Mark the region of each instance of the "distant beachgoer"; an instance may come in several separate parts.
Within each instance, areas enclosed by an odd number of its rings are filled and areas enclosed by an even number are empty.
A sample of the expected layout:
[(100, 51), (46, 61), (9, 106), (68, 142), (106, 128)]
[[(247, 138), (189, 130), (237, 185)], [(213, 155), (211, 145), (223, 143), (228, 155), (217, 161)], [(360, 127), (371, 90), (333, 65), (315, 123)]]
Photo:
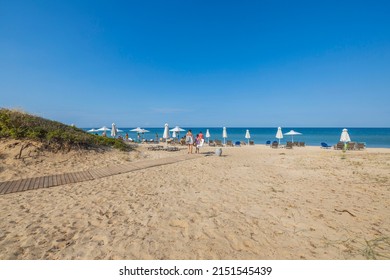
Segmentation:
[(204, 139), (203, 133), (200, 131), (199, 135), (200, 139)]
[(195, 153), (199, 153), (199, 146), (198, 146), (200, 143), (202, 138), (201, 138), (200, 134), (197, 134), (196, 139), (194, 145), (196, 148)]
[(129, 136), (127, 132), (125, 136), (126, 142), (130, 141), (129, 140)]
[(103, 138), (104, 137), (108, 136), (106, 134), (106, 132), (105, 130), (102, 134)]
[(188, 147), (188, 153), (191, 153), (192, 154), (193, 145), (194, 141), (192, 131), (190, 130), (189, 129), (186, 135), (186, 143)]
[(156, 132), (155, 137), (155, 141), (158, 142), (159, 142), (158, 132), (157, 134)]
[(140, 133), (137, 133), (137, 141), (140, 142)]

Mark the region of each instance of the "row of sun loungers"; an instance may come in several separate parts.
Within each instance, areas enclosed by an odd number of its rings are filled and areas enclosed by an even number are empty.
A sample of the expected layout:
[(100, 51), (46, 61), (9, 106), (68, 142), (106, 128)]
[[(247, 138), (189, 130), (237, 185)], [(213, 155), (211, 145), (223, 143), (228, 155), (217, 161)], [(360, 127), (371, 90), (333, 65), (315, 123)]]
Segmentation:
[(277, 141), (273, 141), (271, 145), (270, 141), (268, 141), (267, 140), (266, 145), (270, 145), (271, 148), (276, 148), (283, 147), (288, 149), (292, 149), (294, 147), (305, 147), (305, 142), (287, 142), (285, 146), (281, 146)]
[[(226, 141), (226, 144), (223, 144), (221, 140), (209, 140), (209, 146), (211, 146), (215, 147), (215, 146), (219, 147), (228, 146), (232, 147), (236, 146), (236, 147), (244, 145), (247, 145), (247, 143), (242, 141), (237, 141), (233, 143), (233, 141), (229, 140)], [(249, 145), (254, 145), (254, 141), (250, 140), (252, 141), (249, 141)]]
[[(342, 149), (351, 150), (362, 150), (366, 148), (365, 143), (348, 142), (346, 145), (342, 142), (338, 142), (337, 144), (333, 146), (334, 149), (339, 150), (344, 150)], [(322, 146), (322, 143), (321, 144)]]

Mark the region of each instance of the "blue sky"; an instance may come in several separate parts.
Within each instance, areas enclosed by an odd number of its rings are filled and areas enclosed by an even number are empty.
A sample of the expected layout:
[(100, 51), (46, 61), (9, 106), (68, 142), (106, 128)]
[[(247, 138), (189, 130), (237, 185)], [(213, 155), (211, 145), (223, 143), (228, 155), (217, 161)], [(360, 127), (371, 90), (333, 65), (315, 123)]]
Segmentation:
[(81, 127), (96, 127), (116, 122), (119, 127), (159, 127), (166, 123), (183, 126), (304, 127), (331, 126), (342, 127), (390, 127), (390, 1), (284, 1), (280, 0), (238, 1), (139, 1), (38, 1), (0, 0), (0, 107), (19, 108), (31, 113)]

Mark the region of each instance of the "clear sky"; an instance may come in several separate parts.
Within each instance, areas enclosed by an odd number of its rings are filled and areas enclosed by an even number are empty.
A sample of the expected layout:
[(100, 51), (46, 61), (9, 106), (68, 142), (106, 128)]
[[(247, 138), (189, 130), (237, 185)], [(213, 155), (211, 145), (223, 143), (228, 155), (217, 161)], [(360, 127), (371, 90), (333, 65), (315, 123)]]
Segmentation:
[(28, 112), (69, 124), (73, 123), (80, 127), (96, 127), (116, 123), (120, 127), (158, 127), (167, 122), (172, 126), (223, 126), (264, 127), (285, 126), (390, 127), (390, 0), (345, 1), (243, 0), (236, 1), (186, 0), (68, 1), (38, 1), (0, 0), (0, 107), (21, 108)]

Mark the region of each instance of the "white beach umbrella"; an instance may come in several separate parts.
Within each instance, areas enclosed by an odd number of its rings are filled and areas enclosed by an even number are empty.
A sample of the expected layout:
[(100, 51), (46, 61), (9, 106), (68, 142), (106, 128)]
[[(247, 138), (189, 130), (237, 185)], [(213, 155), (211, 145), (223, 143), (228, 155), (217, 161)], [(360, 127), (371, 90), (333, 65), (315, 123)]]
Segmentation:
[(177, 137), (175, 136), (179, 137), (180, 132), (186, 131), (178, 126), (173, 127), (175, 128), (169, 130), (169, 131), (174, 132), (176, 136), (171, 135), (174, 137)]
[(226, 127), (223, 127), (223, 131), (222, 136), (224, 139), (224, 145), (226, 141), (226, 139), (228, 136), (227, 137), (227, 132)]
[(292, 139), (292, 143), (293, 141), (293, 136), (296, 135), (301, 135), (302, 133), (297, 132), (293, 130), (290, 130), (290, 131), (284, 134), (285, 135), (291, 135)]
[(279, 139), (279, 145), (280, 143), (280, 139), (284, 138), (283, 137), (281, 126), (280, 128), (279, 126), (275, 137), (278, 139)]
[(142, 131), (143, 129), (139, 127), (138, 127), (134, 129), (129, 130), (132, 132), (142, 133)]
[(144, 139), (144, 133), (150, 132), (150, 131), (145, 129), (141, 129), (140, 133), (142, 134), (142, 139)]
[(108, 128), (109, 127), (104, 126), (96, 130), (99, 131), (108, 131), (112, 130)]
[(115, 123), (112, 123), (111, 134), (112, 137), (115, 138), (117, 134), (117, 129)]
[(248, 146), (249, 144), (249, 139), (251, 138), (250, 133), (248, 128), (246, 131), (245, 138), (248, 139)]
[(169, 126), (167, 122), (164, 127), (163, 139), (167, 139), (166, 140), (170, 137), (169, 132)]
[(209, 139), (211, 136), (209, 132), (209, 129), (206, 130), (206, 135), (204, 136), (208, 139), (208, 143), (209, 143)]
[(169, 131), (176, 132), (181, 132), (186, 131), (178, 126), (175, 126), (175, 128), (169, 130)]
[(173, 131), (172, 136), (174, 138), (178, 137), (177, 136), (176, 131)]
[(145, 132), (144, 131), (142, 128), (138, 127), (130, 130), (132, 132), (137, 132), (137, 141), (140, 141), (140, 134)]
[(347, 129), (344, 128), (342, 131), (340, 139), (340, 142), (344, 142), (344, 143), (352, 141), (351, 140)]
[(98, 130), (93, 128), (87, 131), (88, 132), (97, 132)]

